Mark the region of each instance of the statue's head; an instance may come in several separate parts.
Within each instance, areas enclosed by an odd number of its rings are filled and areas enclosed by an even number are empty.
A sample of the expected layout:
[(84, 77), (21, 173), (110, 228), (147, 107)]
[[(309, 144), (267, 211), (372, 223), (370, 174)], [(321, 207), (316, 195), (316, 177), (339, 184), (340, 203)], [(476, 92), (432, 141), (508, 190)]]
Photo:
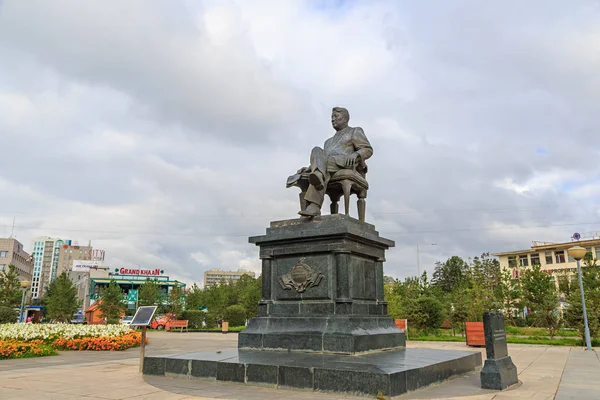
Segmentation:
[(340, 131), (348, 126), (349, 118), (349, 113), (346, 108), (338, 107), (334, 107), (332, 110), (331, 122), (333, 127), (336, 131)]

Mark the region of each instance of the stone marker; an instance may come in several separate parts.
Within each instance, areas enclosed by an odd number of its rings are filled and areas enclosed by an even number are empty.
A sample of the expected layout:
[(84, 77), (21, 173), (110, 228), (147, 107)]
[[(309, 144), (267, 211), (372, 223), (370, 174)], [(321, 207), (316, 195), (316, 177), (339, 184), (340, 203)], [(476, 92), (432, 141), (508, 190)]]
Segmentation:
[(508, 353), (504, 323), (504, 315), (500, 312), (487, 312), (483, 314), (484, 328), (487, 358), (480, 374), (482, 388), (487, 389), (502, 390), (518, 382), (517, 369), (513, 363)]

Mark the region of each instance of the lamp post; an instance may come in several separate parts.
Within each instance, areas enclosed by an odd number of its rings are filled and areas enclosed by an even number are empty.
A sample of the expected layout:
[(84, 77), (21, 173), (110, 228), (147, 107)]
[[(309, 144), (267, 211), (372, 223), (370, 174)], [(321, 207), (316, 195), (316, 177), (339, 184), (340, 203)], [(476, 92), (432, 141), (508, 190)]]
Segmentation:
[[(420, 279), (421, 274), (420, 271), (420, 254), (419, 245), (417, 242), (417, 262), (418, 276), (416, 276)], [(434, 243), (431, 243), (430, 246), (435, 246), (438, 244)]]
[(575, 246), (568, 249), (568, 253), (571, 257), (575, 259), (577, 263), (578, 277), (582, 303), (584, 322), (585, 335), (586, 347), (587, 350), (592, 350), (588, 322), (586, 307), (584, 291), (582, 278), (582, 274), (580, 265), (580, 261), (587, 253), (586, 249), (580, 246)]
[(22, 299), (20, 309), (20, 313), (19, 322), (23, 322), (24, 312), (25, 294), (30, 285), (30, 281), (24, 280), (26, 281), (21, 281), (20, 284), (22, 291)]

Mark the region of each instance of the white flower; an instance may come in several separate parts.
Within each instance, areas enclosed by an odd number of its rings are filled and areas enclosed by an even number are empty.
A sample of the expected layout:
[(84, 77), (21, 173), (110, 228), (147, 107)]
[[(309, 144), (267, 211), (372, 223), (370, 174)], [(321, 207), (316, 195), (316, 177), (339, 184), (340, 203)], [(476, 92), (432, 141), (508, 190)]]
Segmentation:
[(10, 324), (0, 324), (0, 340), (8, 340), (12, 339), (25, 340), (34, 340), (38, 339), (47, 340), (53, 336), (58, 336), (67, 339), (73, 339), (87, 337), (114, 337), (123, 335), (132, 331), (128, 326), (119, 324), (111, 325), (90, 325), (68, 324), (42, 324), (20, 323), (14, 323)]

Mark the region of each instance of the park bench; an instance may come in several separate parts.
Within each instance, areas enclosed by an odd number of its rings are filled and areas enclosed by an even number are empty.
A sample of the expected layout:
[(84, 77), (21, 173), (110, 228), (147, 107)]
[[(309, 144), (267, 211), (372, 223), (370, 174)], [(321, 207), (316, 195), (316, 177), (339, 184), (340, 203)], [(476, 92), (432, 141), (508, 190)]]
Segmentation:
[(171, 330), (174, 328), (180, 328), (180, 332), (182, 332), (184, 328), (185, 328), (187, 332), (188, 326), (188, 320), (173, 320), (170, 322), (170, 326)]

